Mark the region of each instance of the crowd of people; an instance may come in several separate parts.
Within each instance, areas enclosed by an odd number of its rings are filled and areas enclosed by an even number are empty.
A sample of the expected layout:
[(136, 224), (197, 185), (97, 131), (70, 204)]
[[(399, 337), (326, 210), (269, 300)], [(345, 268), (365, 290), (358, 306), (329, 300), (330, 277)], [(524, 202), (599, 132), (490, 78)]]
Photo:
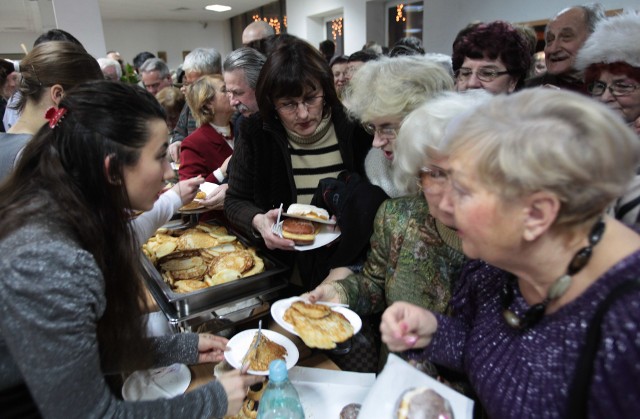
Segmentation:
[[(336, 55), (329, 40), (317, 47), (291, 34), (276, 34), (267, 22), (255, 21), (243, 31), (243, 46), (223, 57), (213, 48), (196, 48), (185, 57), (180, 71), (174, 74), (163, 60), (143, 51), (133, 59), (136, 81), (125, 82), (127, 69), (116, 50), (97, 60), (70, 34), (58, 29), (45, 33), (20, 62), (0, 61), (0, 87), (3, 123), (0, 135), (0, 268), (0, 409), (11, 417), (65, 417), (71, 410), (78, 416), (220, 417), (237, 413), (248, 386), (261, 379), (235, 370), (185, 395), (141, 403), (122, 401), (107, 384), (107, 374), (179, 363), (221, 362), (228, 339), (210, 334), (185, 333), (146, 337), (144, 285), (139, 264), (140, 244), (194, 196), (204, 180), (220, 186), (201, 201), (214, 215), (289, 267), (291, 289), (311, 300), (347, 304), (374, 331), (371, 343), (380, 358), (370, 372), (381, 369), (389, 351), (396, 352), (429, 375), (440, 376), (476, 400), (480, 410), (492, 418), (629, 417), (640, 410), (636, 384), (640, 374), (640, 235), (640, 46), (640, 12), (627, 11), (607, 18), (599, 5), (581, 5), (560, 10), (546, 25), (544, 51), (537, 51), (529, 29), (504, 21), (472, 22), (453, 38), (451, 56), (430, 53), (417, 38), (407, 37), (386, 48), (372, 42), (350, 55)], [(304, 252), (273, 231), (279, 209), (297, 202), (326, 208), (342, 231), (337, 243)], [(166, 191), (166, 183), (178, 175), (178, 184)]]

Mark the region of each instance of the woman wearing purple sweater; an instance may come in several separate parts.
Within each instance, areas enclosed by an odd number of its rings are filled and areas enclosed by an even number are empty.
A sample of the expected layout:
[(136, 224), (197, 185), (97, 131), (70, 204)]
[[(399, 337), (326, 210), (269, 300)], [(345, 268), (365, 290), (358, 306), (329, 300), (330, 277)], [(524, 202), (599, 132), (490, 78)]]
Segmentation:
[(596, 354), (583, 365), (593, 367), (584, 397), (569, 398), (577, 368), (578, 360), (585, 349), (587, 330), (599, 306), (618, 285), (640, 279), (640, 236), (617, 220), (603, 215), (609, 203), (626, 190), (640, 159), (640, 146), (634, 133), (609, 109), (574, 93), (537, 89), (497, 98), (452, 126), (443, 154), (449, 156), (449, 187), (439, 208), (452, 214), (466, 255), (479, 261), (469, 262), (461, 279), (463, 285), (451, 300), (454, 316), (446, 317), (403, 302), (390, 306), (384, 314), (381, 326), (384, 341), (392, 351), (414, 350), (413, 355), (466, 373), (486, 412), (493, 418), (575, 417), (568, 403), (577, 400), (591, 418), (632, 417), (640, 411), (640, 287), (635, 287), (613, 300), (600, 322), (602, 334), (596, 341)]

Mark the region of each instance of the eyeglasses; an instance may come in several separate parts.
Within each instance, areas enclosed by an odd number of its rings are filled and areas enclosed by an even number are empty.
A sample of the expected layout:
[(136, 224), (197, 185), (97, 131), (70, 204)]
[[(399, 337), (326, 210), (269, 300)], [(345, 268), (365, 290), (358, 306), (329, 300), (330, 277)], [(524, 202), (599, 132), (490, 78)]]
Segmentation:
[[(486, 82), (491, 82), (500, 76), (505, 75), (511, 72), (507, 70), (503, 71), (499, 71), (495, 69), (485, 68), (479, 68), (475, 73), (477, 78), (481, 81)], [(474, 72), (472, 69), (466, 68), (461, 68), (455, 72), (455, 76), (458, 81), (467, 81), (471, 76)]]
[(589, 93), (593, 96), (602, 96), (608, 88), (610, 94), (616, 97), (619, 96), (625, 96), (630, 94), (640, 87), (640, 85), (636, 84), (632, 84), (619, 81), (618, 82), (614, 82), (610, 85), (599, 81), (589, 84), (588, 89)]
[(448, 181), (448, 175), (446, 171), (440, 168), (434, 167), (435, 168), (423, 167), (419, 170), (418, 181), (418, 185), (424, 192), (433, 193), (440, 193), (446, 188)]
[(288, 114), (292, 115), (298, 111), (300, 105), (304, 106), (306, 111), (308, 112), (310, 108), (314, 108), (322, 103), (324, 95), (318, 95), (318, 96), (307, 98), (302, 101), (298, 101), (287, 103), (275, 108), (277, 112), (278, 111), (284, 114)]
[(362, 126), (367, 133), (371, 135), (375, 135), (377, 133), (380, 137), (389, 140), (394, 140), (397, 136), (397, 129), (390, 127), (382, 127), (378, 128), (374, 125), (369, 123), (364, 123)]

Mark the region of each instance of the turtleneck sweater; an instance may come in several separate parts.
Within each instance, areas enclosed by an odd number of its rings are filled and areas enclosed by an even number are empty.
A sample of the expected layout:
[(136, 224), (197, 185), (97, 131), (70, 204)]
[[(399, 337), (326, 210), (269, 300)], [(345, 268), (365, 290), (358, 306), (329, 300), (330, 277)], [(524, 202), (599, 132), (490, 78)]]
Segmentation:
[(290, 151), (294, 179), (297, 191), (297, 203), (309, 204), (321, 178), (336, 178), (341, 171), (345, 169), (341, 156), (335, 131), (329, 115), (322, 120), (313, 134), (307, 137), (302, 137), (289, 130), (286, 130)]

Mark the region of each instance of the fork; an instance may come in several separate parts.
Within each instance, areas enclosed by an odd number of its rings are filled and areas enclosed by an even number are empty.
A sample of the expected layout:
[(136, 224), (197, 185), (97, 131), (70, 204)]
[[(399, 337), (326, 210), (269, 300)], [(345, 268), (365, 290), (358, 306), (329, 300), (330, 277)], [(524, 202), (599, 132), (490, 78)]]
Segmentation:
[(273, 225), (271, 229), (274, 234), (282, 238), (282, 226), (283, 222), (280, 221), (282, 212), (283, 205), (281, 202), (278, 212), (277, 220), (275, 224)]
[(260, 342), (262, 335), (262, 320), (260, 319), (259, 321), (258, 330), (255, 343), (250, 347), (243, 359), (242, 365), (241, 367), (241, 371), (246, 371), (249, 369), (250, 359), (250, 355), (256, 351)]

